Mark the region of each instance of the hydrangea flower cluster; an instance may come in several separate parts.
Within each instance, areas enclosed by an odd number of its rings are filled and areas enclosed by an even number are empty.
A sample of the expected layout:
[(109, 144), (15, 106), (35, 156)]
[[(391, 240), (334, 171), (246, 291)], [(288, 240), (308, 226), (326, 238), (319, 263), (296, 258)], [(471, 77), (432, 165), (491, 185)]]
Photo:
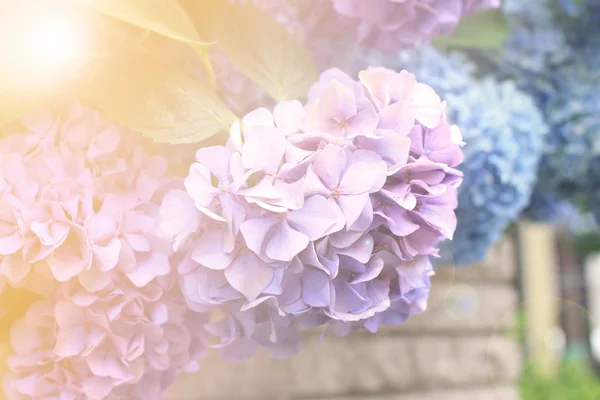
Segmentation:
[[(394, 52), (428, 42), (435, 37), (452, 34), (462, 17), (487, 9), (500, 7), (500, 0), (372, 0), (368, 1), (358, 0), (308, 0), (304, 1), (284, 0), (251, 0), (272, 15), (307, 43), (311, 47), (319, 46), (317, 42), (336, 43), (357, 42), (367, 47), (387, 52)], [(324, 52), (317, 52), (325, 57), (336, 47), (323, 46)], [(236, 0), (245, 2), (250, 0)], [(329, 39), (335, 37), (334, 42)]]
[(600, 120), (597, 110), (597, 105), (600, 100), (597, 88), (600, 83), (600, 60), (596, 49), (582, 49), (579, 56), (572, 59), (569, 64), (554, 70), (553, 77), (553, 90), (543, 105), (551, 131), (541, 169), (537, 191), (544, 195), (553, 195), (559, 198), (581, 203), (599, 218), (600, 214), (598, 185), (600, 181)]
[(41, 110), (25, 118), (22, 125), (7, 129), (0, 141), (0, 277), (3, 297), (8, 286), (38, 297), (23, 317), (10, 327), (10, 343), (12, 351), (8, 359), (9, 370), (3, 382), (8, 399), (159, 399), (177, 371), (193, 369), (204, 348), (204, 325), (207, 316), (189, 311), (178, 288), (176, 273), (171, 267), (172, 243), (156, 234), (162, 195), (178, 181), (166, 176), (167, 159), (147, 153), (141, 143), (106, 121), (101, 115), (75, 104), (63, 115)]
[(436, 36), (448, 35), (453, 32), (462, 17), (489, 8), (496, 8), (500, 6), (500, 0), (373, 0), (366, 2), (362, 0), (331, 0), (334, 10), (339, 14), (350, 18), (356, 21), (356, 36), (358, 41), (366, 45), (388, 52), (393, 52), (429, 41)]
[(460, 126), (465, 133), (464, 161), (459, 168), (464, 174), (464, 181), (459, 191), (459, 205), (456, 211), (458, 223), (454, 239), (447, 243), (451, 258), (444, 256), (441, 261), (461, 265), (471, 264), (482, 260), (493, 243), (500, 238), (507, 226), (517, 218), (528, 202), (537, 178), (536, 174), (537, 166), (543, 150), (543, 143), (547, 128), (540, 112), (530, 97), (517, 89), (512, 81), (499, 82), (490, 77), (480, 79), (476, 77), (477, 67), (463, 55), (458, 53), (446, 53), (429, 46), (419, 49), (402, 52), (394, 56), (378, 54), (366, 54), (363, 63), (379, 63), (413, 71), (418, 79), (431, 86), (449, 103), (448, 120)]
[(573, 203), (551, 191), (545, 191), (540, 188), (539, 182), (534, 189), (528, 205), (524, 211), (524, 215), (527, 219), (538, 222), (554, 223), (565, 222), (574, 223), (573, 215), (576, 214), (577, 208)]
[(600, 26), (600, 3), (596, 0), (559, 0), (557, 6), (559, 12), (565, 25), (565, 33), (569, 38), (571, 43), (578, 45), (584, 44), (592, 40), (597, 40), (595, 37), (598, 33)]
[[(532, 200), (526, 211), (527, 216), (535, 220), (553, 221), (562, 218), (571, 206), (570, 203), (577, 203), (589, 209), (597, 208), (596, 198), (600, 193), (595, 193), (598, 179), (595, 166), (598, 162), (598, 135), (600, 124), (595, 107), (598, 101), (597, 89), (600, 79), (597, 69), (600, 65), (600, 59), (597, 55), (600, 43), (590, 31), (594, 29), (594, 24), (589, 22), (598, 16), (598, 3), (594, 1), (572, 2), (568, 1), (554, 2), (538, 0), (532, 4), (515, 1), (506, 1), (502, 7), (513, 12), (509, 15), (516, 29), (506, 48), (499, 55), (498, 68), (508, 76), (514, 78), (523, 89), (533, 94), (550, 129), (544, 147), (544, 155), (540, 164), (538, 180)], [(600, 208), (594, 211), (600, 216)]]
[(217, 346), (225, 359), (244, 359), (262, 346), (273, 358), (291, 356), (300, 347), (300, 330), (327, 324), (338, 335), (362, 327), (374, 332), (382, 324), (398, 324), (426, 307), (432, 269), (429, 257), (438, 255), (438, 242), (452, 238), (456, 225), (457, 190), (463, 174), (455, 168), (462, 160), (460, 131), (446, 122), (445, 105), (432, 88), (419, 82), (407, 71), (396, 72), (383, 68), (371, 68), (361, 72), (357, 82), (339, 70), (326, 70), (310, 92), (307, 105), (294, 101), (279, 103), (272, 112), (262, 107), (246, 115), (240, 124), (233, 125), (228, 145), (200, 149), (185, 181), (185, 190), (173, 190), (166, 195), (161, 208), (160, 231), (172, 239), (181, 258), (178, 268), (180, 287), (190, 308), (201, 313), (219, 309), (223, 318), (207, 325), (208, 332), (222, 339)]
[(511, 34), (500, 51), (475, 51), (475, 56), (493, 60), (494, 73), (502, 78), (508, 78), (516, 80), (521, 88), (541, 99), (551, 90), (550, 75), (552, 69), (568, 61), (573, 56), (565, 31), (557, 28), (562, 23), (555, 9), (552, 0), (534, 0), (526, 2), (518, 0), (503, 0), (502, 9), (510, 26)]

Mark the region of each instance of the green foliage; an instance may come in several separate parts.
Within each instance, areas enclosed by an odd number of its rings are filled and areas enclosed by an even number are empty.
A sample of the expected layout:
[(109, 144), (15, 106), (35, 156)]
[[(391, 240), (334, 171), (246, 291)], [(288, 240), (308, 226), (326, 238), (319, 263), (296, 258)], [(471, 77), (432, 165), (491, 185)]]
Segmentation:
[[(222, 103), (209, 85), (214, 76), (208, 75), (204, 82), (192, 78), (188, 63), (198, 52), (208, 72), (212, 71), (206, 55), (206, 48), (184, 8), (175, 0), (156, 0), (152, 2), (137, 0), (24, 0), (8, 8), (10, 12), (0, 15), (0, 27), (4, 38), (8, 35), (8, 25), (26, 40), (15, 39), (16, 46), (4, 45), (3, 62), (0, 68), (0, 126), (11, 122), (35, 107), (57, 103), (64, 97), (74, 96), (86, 105), (99, 109), (116, 122), (158, 142), (177, 143), (189, 143), (203, 141), (221, 132), (226, 132), (237, 117)], [(40, 68), (27, 70), (29, 59), (22, 57), (22, 45), (35, 46), (27, 37), (27, 22), (32, 10), (44, 7), (53, 12), (59, 7), (62, 16), (70, 22), (88, 25), (85, 32), (95, 39), (85, 43), (84, 54), (56, 71), (56, 75), (40, 74)], [(47, 11), (39, 11), (43, 19)]]
[[(30, 12), (41, 7), (63, 7), (78, 19), (83, 16), (100, 22), (91, 29), (99, 47), (89, 51), (97, 53), (88, 69), (70, 67), (65, 79), (40, 80), (35, 73), (24, 74), (18, 79), (14, 78), (21, 69), (16, 67), (9, 71), (0, 70), (0, 126), (16, 119), (29, 110), (40, 105), (55, 102), (57, 96), (75, 96), (86, 105), (99, 109), (116, 122), (159, 142), (188, 143), (204, 141), (227, 130), (237, 117), (222, 103), (214, 92), (215, 76), (208, 54), (208, 45), (220, 46), (234, 66), (279, 101), (305, 97), (310, 86), (318, 77), (319, 72), (309, 53), (296, 38), (270, 16), (252, 5), (233, 4), (226, 0), (24, 0), (8, 8), (26, 10), (19, 17), (21, 22), (26, 21)], [(186, 66), (195, 53), (199, 58), (206, 72), (204, 80), (193, 79)], [(166, 47), (184, 49), (180, 54), (158, 51), (152, 44), (161, 41), (169, 43)], [(23, 24), (16, 24), (15, 35), (27, 35)], [(18, 50), (13, 54), (0, 54), (5, 59), (18, 58)], [(73, 83), (73, 77), (83, 78)], [(214, 39), (219, 43), (207, 42)], [(0, 14), (0, 28), (3, 21)]]
[(277, 101), (305, 98), (310, 85), (318, 79), (319, 71), (310, 53), (295, 36), (290, 33), (269, 15), (251, 4), (232, 4), (226, 0), (211, 0), (208, 8), (204, 2), (189, 0), (183, 4), (199, 29), (208, 30), (209, 34), (215, 39), (233, 65), (250, 79), (262, 87)]
[(136, 109), (135, 119), (131, 119), (131, 124), (134, 129), (157, 142), (182, 143), (194, 143), (203, 141), (223, 131), (227, 131), (237, 117), (227, 109), (216, 96), (200, 84), (188, 79), (173, 79), (154, 86), (152, 91), (148, 91), (142, 106)]
[[(192, 79), (186, 67), (186, 57), (191, 59), (195, 50), (199, 54), (209, 72), (208, 81), (213, 81), (212, 69), (206, 57), (206, 49), (186, 11), (176, 0), (161, 0), (159, 5), (145, 1), (130, 2), (95, 0), (75, 0), (126, 23), (110, 20), (106, 29), (107, 43), (106, 56), (93, 80), (78, 90), (80, 100), (100, 110), (113, 120), (155, 141), (175, 144), (200, 142), (228, 129), (236, 117), (219, 99), (213, 91), (202, 82)], [(191, 45), (177, 47), (157, 37), (153, 33)], [(171, 54), (161, 50), (169, 46), (183, 51)]]
[(526, 339), (527, 325), (527, 314), (525, 309), (521, 309), (516, 312), (515, 320), (512, 326), (508, 331), (509, 336), (521, 343), (524, 343)]
[(192, 22), (189, 18), (186, 12), (177, 0), (100, 0), (71, 0), (97, 11), (149, 31), (157, 33), (176, 40), (190, 43), (201, 44), (202, 42)]
[(509, 29), (508, 24), (501, 10), (497, 9), (493, 9), (480, 12), (464, 17), (457, 28), (451, 35), (436, 38), (432, 41), (434, 45), (444, 48), (446, 47), (467, 48), (494, 49), (502, 46), (509, 33)]
[(148, 38), (144, 46), (132, 46), (126, 42), (112, 41), (107, 49), (108, 54), (104, 63), (94, 79), (80, 89), (79, 96), (86, 104), (100, 110), (113, 120), (157, 142), (180, 143), (193, 143), (203, 141), (220, 132), (227, 131), (236, 117), (218, 98), (210, 89), (190, 77), (178, 58), (172, 59), (160, 54), (159, 48), (152, 39)]
[[(46, 82), (36, 73), (20, 73), (23, 68), (16, 67), (9, 71), (0, 69), (0, 125), (18, 118), (31, 108), (56, 101), (55, 97), (74, 95), (86, 104), (100, 109), (117, 122), (156, 141), (172, 143), (187, 143), (203, 141), (227, 130), (236, 117), (213, 93), (215, 76), (208, 54), (208, 46), (218, 46), (226, 55), (234, 67), (260, 86), (277, 101), (305, 98), (311, 84), (318, 79), (319, 72), (309, 52), (299, 40), (268, 14), (251, 4), (234, 3), (227, 0), (24, 0), (11, 4), (8, 10), (19, 9), (25, 11), (15, 29), (8, 32), (17, 39), (19, 34), (26, 35), (27, 16), (41, 7), (62, 7), (76, 19), (101, 21), (91, 25), (99, 48), (90, 48), (90, 62), (72, 66), (59, 78), (48, 78)], [(465, 18), (454, 34), (438, 40), (439, 45), (466, 47), (494, 47), (500, 44), (508, 31), (500, 11), (479, 13)], [(187, 57), (194, 54), (199, 56), (206, 73), (204, 82), (193, 80), (185, 66)], [(158, 38), (189, 51), (179, 56), (159, 52), (147, 43), (155, 42)], [(17, 59), (19, 51), (14, 54), (0, 54), (4, 60)], [(0, 16), (0, 27), (6, 26), (2, 18), (6, 13)]]
[(585, 260), (589, 256), (595, 253), (600, 252), (600, 232), (594, 231), (575, 236), (573, 239), (576, 251), (579, 256), (581, 260)]
[(600, 379), (593, 372), (591, 368), (582, 363), (564, 363), (559, 369), (556, 376), (546, 376), (542, 374), (533, 366), (527, 366), (521, 379), (520, 384), (521, 400), (600, 400)]

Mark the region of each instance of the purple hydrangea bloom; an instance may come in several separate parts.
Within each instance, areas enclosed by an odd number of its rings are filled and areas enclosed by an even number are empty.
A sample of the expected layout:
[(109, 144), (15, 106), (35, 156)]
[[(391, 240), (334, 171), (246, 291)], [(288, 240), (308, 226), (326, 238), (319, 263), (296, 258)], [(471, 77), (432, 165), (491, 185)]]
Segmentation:
[(371, 48), (376, 48), (385, 52), (393, 52), (428, 42), (435, 37), (451, 34), (457, 27), (462, 17), (488, 9), (500, 7), (500, 0), (315, 0), (298, 1), (292, 0), (231, 0), (241, 2), (251, 1), (270, 14), (290, 31), (299, 37), (311, 49), (320, 65), (332, 65), (325, 60), (332, 60), (332, 53), (336, 60), (334, 64), (340, 67), (339, 61), (347, 59), (346, 54), (352, 48), (351, 43), (356, 43)]
[(461, 54), (442, 52), (432, 47), (424, 46), (420, 48), (401, 52), (392, 56), (376, 52), (365, 54), (361, 64), (383, 64), (411, 70), (421, 80), (434, 88), (449, 104), (448, 119), (462, 127), (466, 144), (463, 149), (465, 159), (458, 168), (464, 173), (464, 180), (459, 192), (459, 206), (456, 211), (458, 223), (454, 239), (447, 243), (449, 254), (441, 260), (444, 264), (469, 265), (481, 261), (487, 253), (490, 246), (501, 237), (507, 226), (518, 218), (527, 204), (537, 180), (537, 167), (544, 148), (544, 141), (548, 130), (540, 111), (531, 97), (516, 88), (515, 83), (508, 80), (499, 82), (491, 76), (480, 78), (475, 64)]
[(496, 8), (500, 6), (500, 0), (372, 0), (367, 2), (362, 0), (331, 0), (335, 11), (339, 14), (354, 19), (356, 23), (356, 34), (358, 41), (371, 47), (375, 47), (383, 51), (392, 52), (405, 48), (409, 48), (421, 43), (429, 41), (436, 36), (447, 35), (453, 32), (462, 17), (487, 8)]
[(221, 339), (217, 346), (227, 359), (243, 359), (261, 347), (279, 359), (299, 350), (301, 329), (333, 324), (333, 332), (342, 334), (362, 326), (375, 332), (380, 324), (397, 324), (425, 309), (432, 271), (430, 256), (437, 257), (439, 242), (452, 238), (456, 225), (457, 190), (463, 175), (456, 168), (462, 160), (460, 132), (445, 121), (445, 105), (431, 88), (419, 82), (407, 71), (396, 72), (382, 68), (371, 68), (361, 72), (357, 81), (337, 69), (325, 71), (310, 91), (306, 105), (293, 100), (276, 105), (272, 112), (262, 107), (250, 113), (232, 127), (228, 144), (200, 149), (185, 181), (185, 190), (177, 189), (166, 194), (161, 208), (160, 231), (173, 242), (181, 261), (178, 268), (180, 287), (190, 308), (201, 313), (218, 310), (224, 317), (208, 325), (206, 330)]

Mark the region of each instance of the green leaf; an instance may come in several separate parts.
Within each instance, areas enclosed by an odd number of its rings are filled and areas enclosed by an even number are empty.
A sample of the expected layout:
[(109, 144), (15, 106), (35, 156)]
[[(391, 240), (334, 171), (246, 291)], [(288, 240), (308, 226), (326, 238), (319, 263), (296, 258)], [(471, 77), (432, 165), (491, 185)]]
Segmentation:
[(179, 4), (177, 0), (71, 0), (84, 5), (94, 10), (139, 27), (176, 40), (189, 43), (200, 44), (204, 43), (200, 38), (195, 28), (193, 23), (188, 16), (184, 8)]
[(212, 0), (213, 8), (207, 12), (211, 22), (201, 13), (202, 8), (187, 12), (197, 25), (212, 25), (212, 34), (233, 65), (246, 76), (266, 90), (275, 100), (282, 101), (306, 97), (309, 87), (319, 78), (319, 71), (309, 51), (302, 45), (300, 41), (269, 15), (252, 5), (232, 4), (225, 0)]
[(200, 45), (192, 45), (192, 46), (199, 56), (201, 60), (205, 70), (207, 74), (208, 80), (213, 90), (216, 86), (216, 77), (214, 69), (209, 55), (208, 46)]
[(190, 78), (186, 72), (178, 68), (178, 62), (168, 63), (153, 54), (113, 43), (113, 48), (108, 56), (106, 64), (96, 77), (78, 93), (80, 97), (87, 105), (99, 109), (114, 121), (158, 142), (179, 143), (193, 143), (205, 140), (221, 132), (226, 132), (237, 117), (218, 98), (212, 91)]
[(179, 80), (168, 81), (156, 86), (148, 95), (146, 103), (133, 115), (139, 117), (132, 120), (132, 127), (148, 137), (160, 142), (181, 143), (193, 143), (205, 140), (221, 132), (228, 130), (237, 117), (230, 110), (225, 107), (217, 97), (203, 86), (188, 79), (177, 79)]
[(509, 27), (502, 11), (497, 9), (493, 9), (477, 13), (464, 17), (455, 31), (450, 36), (443, 36), (435, 38), (432, 42), (435, 46), (442, 47), (475, 48), (488, 49), (492, 49), (501, 47), (509, 33)]

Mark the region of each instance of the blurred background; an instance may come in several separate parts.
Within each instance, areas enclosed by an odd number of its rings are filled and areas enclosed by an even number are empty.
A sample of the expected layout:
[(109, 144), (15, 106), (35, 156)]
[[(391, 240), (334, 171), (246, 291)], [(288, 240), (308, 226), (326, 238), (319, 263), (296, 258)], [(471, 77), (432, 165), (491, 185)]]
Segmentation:
[[(520, 310), (518, 331), (522, 342), (525, 358), (524, 370), (520, 382), (522, 399), (597, 399), (600, 394), (599, 366), (600, 362), (600, 299), (598, 290), (600, 266), (600, 240), (595, 223), (592, 218), (583, 218), (570, 227), (566, 222), (556, 227), (548, 227), (554, 260), (546, 265), (532, 264), (527, 266), (539, 272), (534, 277), (531, 271), (524, 275), (522, 266), (518, 288), (524, 299), (541, 299), (533, 302), (531, 307)], [(535, 279), (543, 281), (544, 285), (536, 284)], [(535, 312), (548, 316), (546, 320)]]

